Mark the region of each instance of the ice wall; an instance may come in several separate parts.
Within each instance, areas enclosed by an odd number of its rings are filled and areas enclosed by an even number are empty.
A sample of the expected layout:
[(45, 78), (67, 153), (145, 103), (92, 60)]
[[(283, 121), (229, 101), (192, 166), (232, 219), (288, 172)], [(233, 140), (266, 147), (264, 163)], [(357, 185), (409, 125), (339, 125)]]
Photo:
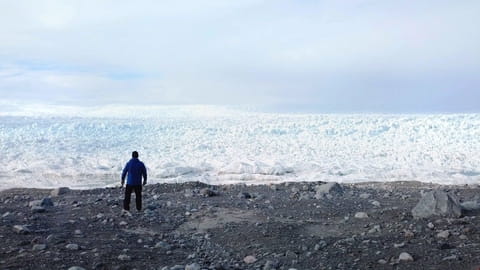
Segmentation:
[(39, 116), (2, 113), (0, 120), (0, 189), (17, 186), (34, 187), (70, 186), (84, 188), (117, 185), (122, 167), (130, 157), (131, 151), (136, 150), (140, 152), (140, 157), (147, 165), (151, 182), (203, 181), (209, 183), (233, 183), (237, 182), (260, 183), (284, 181), (330, 181), (347, 182), (413, 180), (446, 184), (477, 183), (480, 179), (480, 114), (454, 115), (303, 115), (273, 114), (233, 111), (208, 107), (156, 107), (143, 114), (128, 115), (128, 111), (114, 114), (108, 110), (76, 117), (70, 114), (59, 115), (44, 113)]

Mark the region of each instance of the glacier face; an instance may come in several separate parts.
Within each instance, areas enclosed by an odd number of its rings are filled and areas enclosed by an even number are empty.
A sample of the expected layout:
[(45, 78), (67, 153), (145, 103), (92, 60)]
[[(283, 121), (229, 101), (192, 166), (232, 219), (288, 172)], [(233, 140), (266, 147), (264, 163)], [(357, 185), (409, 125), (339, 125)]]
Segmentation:
[(148, 169), (150, 182), (167, 182), (200, 181), (214, 184), (245, 182), (253, 184), (286, 181), (329, 181), (348, 182), (412, 180), (445, 184), (477, 183), (480, 179), (480, 114), (388, 115), (360, 114), (356, 115), (338, 114), (309, 115), (281, 114), (219, 110), (209, 107), (167, 108), (150, 108), (146, 114), (138, 113), (133, 117), (105, 110), (102, 114), (82, 115), (78, 117), (71, 115), (0, 115), (0, 189), (15, 187), (44, 187), (67, 186), (79, 188), (87, 188), (109, 186), (118, 184), (122, 167), (128, 160), (132, 151), (137, 150)]

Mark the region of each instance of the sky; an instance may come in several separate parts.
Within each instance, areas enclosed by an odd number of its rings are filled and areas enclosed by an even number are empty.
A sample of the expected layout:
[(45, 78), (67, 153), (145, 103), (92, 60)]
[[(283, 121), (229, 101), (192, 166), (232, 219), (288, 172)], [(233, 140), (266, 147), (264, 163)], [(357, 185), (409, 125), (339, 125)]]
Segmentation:
[(418, 0), (414, 1), (366, 0), (244, 0), (240, 1), (214, 0), (109, 1), (71, 0), (1, 0), (0, 5), (0, 101), (22, 101), (43, 104), (90, 106), (113, 104), (142, 105), (171, 105), (196, 104), (261, 106), (278, 111), (362, 112), (480, 112), (480, 0)]

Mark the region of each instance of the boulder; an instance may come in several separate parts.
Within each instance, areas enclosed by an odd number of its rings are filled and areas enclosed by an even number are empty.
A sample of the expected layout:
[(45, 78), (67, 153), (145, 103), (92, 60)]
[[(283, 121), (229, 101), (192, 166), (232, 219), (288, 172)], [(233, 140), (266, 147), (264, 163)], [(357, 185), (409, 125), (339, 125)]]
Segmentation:
[(60, 188), (53, 189), (50, 194), (52, 195), (50, 196), (60, 196), (66, 194), (70, 192), (70, 189), (67, 187), (58, 187)]
[(54, 205), (54, 204), (51, 198), (47, 197), (41, 200), (37, 200), (31, 201), (29, 202), (29, 206), (33, 208), (36, 207), (53, 207)]
[(13, 228), (14, 232), (18, 234), (26, 234), (30, 233), (30, 230), (24, 225), (14, 225)]
[(211, 189), (207, 188), (204, 188), (200, 190), (200, 195), (204, 197), (210, 197), (218, 195), (216, 193), (216, 192)]
[(323, 197), (328, 194), (331, 195), (342, 195), (344, 192), (342, 186), (335, 182), (328, 182), (328, 183), (320, 185), (319, 185), (315, 187), (316, 193), (315, 197), (318, 199)]
[(433, 216), (448, 217), (458, 218), (462, 215), (462, 211), (461, 206), (457, 198), (454, 194), (445, 192), (440, 190), (425, 192), (422, 197), (418, 203), (412, 210), (412, 214), (414, 218), (428, 218)]
[(185, 266), (185, 270), (199, 270), (201, 269), (200, 265), (196, 263), (191, 263), (193, 264), (189, 264)]

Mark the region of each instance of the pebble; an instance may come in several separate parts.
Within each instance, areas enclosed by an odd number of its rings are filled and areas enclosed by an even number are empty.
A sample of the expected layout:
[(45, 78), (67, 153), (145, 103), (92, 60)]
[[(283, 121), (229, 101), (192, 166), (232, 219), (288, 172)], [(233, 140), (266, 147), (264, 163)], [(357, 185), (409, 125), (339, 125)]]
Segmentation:
[(50, 194), (52, 195), (50, 196), (58, 196), (63, 195), (71, 191), (70, 190), (68, 187), (58, 187), (60, 188), (53, 189)]
[(208, 188), (204, 188), (202, 189), (201, 189), (199, 193), (201, 193), (199, 194), (205, 197), (210, 197), (218, 195), (212, 190)]
[(46, 209), (44, 207), (40, 206), (33, 206), (31, 209), (33, 213), (42, 213), (46, 212)]
[(395, 242), (394, 247), (397, 248), (401, 248), (405, 246), (405, 243), (403, 242), (399, 244), (396, 244)]
[(67, 249), (72, 250), (79, 250), (79, 246), (76, 244), (68, 244), (64, 247)]
[(73, 266), (69, 268), (67, 269), (69, 270), (87, 270), (85, 268), (77, 266)]
[(441, 260), (443, 261), (452, 260), (456, 260), (459, 258), (455, 255), (451, 255), (451, 256), (446, 257)]
[(364, 212), (359, 212), (355, 213), (354, 217), (359, 219), (363, 219), (368, 218), (368, 214)]
[(39, 251), (44, 250), (48, 247), (44, 244), (37, 244), (33, 246), (32, 250), (35, 251)]
[(363, 193), (358, 196), (363, 199), (367, 199), (371, 197), (372, 196), (368, 193)]
[(172, 249), (171, 245), (163, 241), (159, 241), (161, 242), (157, 242), (155, 246), (155, 248), (161, 248), (166, 250), (170, 250)]
[(438, 238), (442, 238), (446, 239), (450, 236), (450, 232), (447, 230), (445, 230), (440, 232), (435, 236)]
[(372, 203), (371, 204), (375, 206), (376, 207), (380, 207), (381, 205), (381, 203), (375, 200), (374, 200), (370, 202)]
[(251, 255), (247, 256), (242, 260), (247, 264), (251, 264), (256, 262), (257, 260), (255, 256)]
[(413, 257), (410, 254), (406, 252), (402, 252), (399, 256), (399, 260), (402, 261), (414, 261)]
[(430, 221), (427, 225), (428, 228), (430, 229), (434, 229), (435, 227), (435, 225), (431, 222)]
[(131, 259), (131, 257), (125, 254), (122, 254), (118, 256), (118, 259), (122, 261), (130, 261)]
[(267, 260), (263, 268), (263, 270), (276, 270), (278, 267), (278, 263), (270, 260)]
[(30, 233), (30, 230), (24, 225), (14, 225), (13, 228), (14, 232), (18, 234), (26, 234)]
[(187, 270), (199, 270), (201, 269), (200, 265), (196, 263), (191, 263), (193, 264), (186, 265), (184, 269)]
[(128, 223), (124, 221), (122, 221), (118, 224), (121, 226), (125, 226), (129, 224)]
[(387, 263), (387, 261), (383, 259), (379, 259), (381, 260), (378, 260), (378, 263), (382, 265), (388, 264)]

